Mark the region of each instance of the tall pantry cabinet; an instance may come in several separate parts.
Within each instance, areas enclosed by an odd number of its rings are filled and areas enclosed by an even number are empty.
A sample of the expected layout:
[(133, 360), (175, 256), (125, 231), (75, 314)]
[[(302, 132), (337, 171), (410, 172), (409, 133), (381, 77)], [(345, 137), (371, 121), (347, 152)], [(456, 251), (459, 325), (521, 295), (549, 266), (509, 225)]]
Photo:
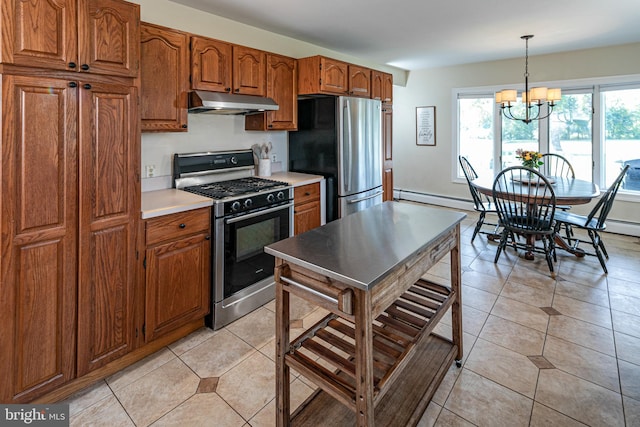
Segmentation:
[(134, 81), (139, 65), (139, 5), (117, 0), (0, 0), (2, 22), (0, 78), (2, 85), (2, 115), (0, 215), (0, 311), (3, 315), (0, 331), (0, 364), (3, 368), (3, 379), (0, 385), (0, 402), (13, 403), (30, 401), (131, 351), (135, 336), (134, 309), (137, 222), (140, 210), (140, 135), (138, 115), (138, 96)]

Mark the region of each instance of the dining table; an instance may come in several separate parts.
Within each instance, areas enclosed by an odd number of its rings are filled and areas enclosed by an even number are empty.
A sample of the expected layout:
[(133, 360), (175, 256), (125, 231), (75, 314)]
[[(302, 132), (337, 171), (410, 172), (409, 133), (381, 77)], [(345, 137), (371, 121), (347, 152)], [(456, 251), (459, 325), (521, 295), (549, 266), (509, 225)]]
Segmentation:
[[(554, 191), (556, 206), (568, 206), (586, 204), (601, 194), (598, 186), (590, 181), (575, 178), (548, 176), (547, 179), (550, 183)], [(480, 176), (474, 180), (470, 182), (478, 191), (493, 199), (493, 189), (494, 177), (490, 176)], [(581, 249), (575, 248), (571, 245), (556, 231), (554, 235), (554, 241), (556, 246), (578, 257), (585, 257), (585, 252)], [(520, 193), (521, 187), (531, 185), (525, 180), (521, 181), (513, 182), (513, 189), (515, 193)], [(533, 259), (533, 253), (526, 253), (525, 259)], [(534, 194), (536, 189), (535, 188), (529, 188), (529, 193)], [(499, 238), (499, 236), (488, 236), (491, 239)]]

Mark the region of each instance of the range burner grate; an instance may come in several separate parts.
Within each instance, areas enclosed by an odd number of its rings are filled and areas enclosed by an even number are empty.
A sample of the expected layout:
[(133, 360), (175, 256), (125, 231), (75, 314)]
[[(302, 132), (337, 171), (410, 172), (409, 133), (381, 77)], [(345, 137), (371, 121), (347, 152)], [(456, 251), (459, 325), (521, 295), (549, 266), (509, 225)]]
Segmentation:
[(215, 199), (222, 199), (228, 197), (232, 197), (250, 193), (254, 193), (263, 191), (278, 187), (290, 185), (284, 182), (252, 177), (217, 182), (184, 188), (184, 190), (190, 192)]

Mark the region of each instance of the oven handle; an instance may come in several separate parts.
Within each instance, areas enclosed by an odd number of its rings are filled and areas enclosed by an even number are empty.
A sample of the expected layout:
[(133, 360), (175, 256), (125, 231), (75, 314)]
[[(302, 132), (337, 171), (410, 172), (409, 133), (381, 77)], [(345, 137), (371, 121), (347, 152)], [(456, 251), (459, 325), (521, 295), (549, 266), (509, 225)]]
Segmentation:
[(294, 206), (293, 201), (291, 203), (255, 212), (245, 215), (224, 220), (226, 224), (230, 224), (244, 220), (256, 217), (262, 215), (278, 211), (279, 210), (287, 209)]
[(372, 195), (356, 199), (347, 201), (348, 204), (353, 204), (357, 203), (374, 198), (382, 194), (383, 194), (383, 190)]

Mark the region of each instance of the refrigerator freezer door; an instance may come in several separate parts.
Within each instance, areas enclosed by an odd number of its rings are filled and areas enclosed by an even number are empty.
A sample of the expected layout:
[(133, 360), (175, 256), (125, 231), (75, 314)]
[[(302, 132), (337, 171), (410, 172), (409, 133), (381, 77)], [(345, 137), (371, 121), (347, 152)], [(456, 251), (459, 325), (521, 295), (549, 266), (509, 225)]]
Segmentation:
[(341, 218), (353, 213), (357, 212), (382, 203), (383, 201), (383, 190), (381, 186), (358, 194), (345, 197), (339, 197), (339, 202), (340, 208), (339, 217)]
[(338, 135), (339, 141), (338, 196), (345, 196), (351, 195), (382, 186), (382, 150), (381, 127), (381, 102), (377, 100), (358, 98), (340, 97), (338, 106), (339, 128)]

